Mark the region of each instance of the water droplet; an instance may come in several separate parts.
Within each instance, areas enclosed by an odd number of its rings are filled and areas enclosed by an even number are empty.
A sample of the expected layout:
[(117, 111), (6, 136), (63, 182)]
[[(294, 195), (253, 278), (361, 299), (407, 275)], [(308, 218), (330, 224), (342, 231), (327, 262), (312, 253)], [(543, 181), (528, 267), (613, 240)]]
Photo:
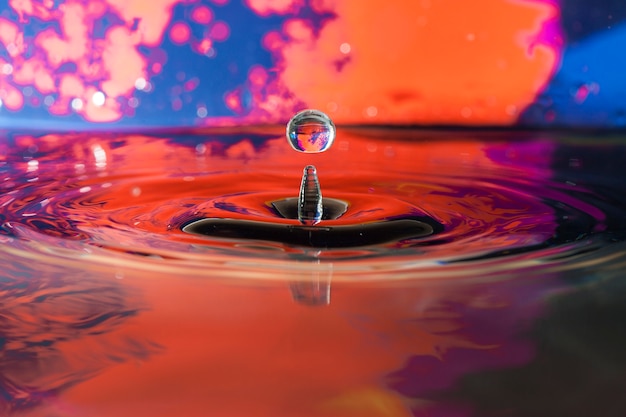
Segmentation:
[(294, 150), (307, 153), (317, 153), (326, 151), (333, 144), (336, 134), (335, 126), (331, 119), (323, 112), (316, 110), (305, 110), (296, 114), (288, 123), (286, 133), (287, 139)]
[(299, 196), (299, 201), (298, 218), (304, 225), (316, 225), (322, 218), (323, 212), (322, 195), (315, 167), (311, 165), (304, 167), (304, 169)]
[[(271, 206), (280, 217), (288, 219), (298, 219), (299, 203), (299, 197), (292, 197), (271, 202)], [(322, 215), (321, 220), (337, 219), (343, 215), (348, 210), (348, 203), (341, 200), (330, 198), (322, 198)]]

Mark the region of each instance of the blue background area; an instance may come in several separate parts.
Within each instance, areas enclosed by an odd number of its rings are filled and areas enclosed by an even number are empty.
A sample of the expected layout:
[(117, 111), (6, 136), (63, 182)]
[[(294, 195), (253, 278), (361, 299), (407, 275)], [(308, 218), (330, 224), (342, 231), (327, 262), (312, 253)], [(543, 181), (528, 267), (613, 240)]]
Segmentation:
[[(168, 125), (189, 125), (194, 123), (197, 118), (197, 104), (204, 104), (211, 116), (237, 116), (224, 103), (224, 94), (245, 83), (248, 75), (248, 69), (255, 64), (270, 67), (272, 62), (270, 53), (261, 47), (261, 38), (267, 31), (280, 28), (284, 19), (279, 17), (267, 18), (260, 18), (249, 9), (236, 3), (229, 3), (223, 6), (210, 5), (213, 12), (213, 21), (226, 21), (230, 28), (230, 36), (226, 41), (216, 43), (216, 55), (211, 58), (201, 55), (191, 49), (190, 45), (174, 45), (166, 35), (159, 48), (165, 50), (169, 57), (162, 73), (151, 78), (156, 90), (147, 93), (139, 92), (135, 95), (142, 104), (137, 108), (135, 118), (142, 120), (151, 120), (156, 112), (163, 115), (160, 121)], [(200, 85), (194, 92), (180, 94), (184, 105), (178, 112), (168, 111), (172, 97), (172, 88), (181, 84), (179, 78), (183, 73), (186, 81), (194, 76), (200, 78)], [(184, 21), (189, 24), (193, 33), (201, 34), (204, 29), (203, 25), (195, 23), (190, 19), (191, 7), (179, 4), (174, 9), (172, 22)], [(133, 119), (122, 120), (122, 124), (137, 124)], [(198, 96), (198, 91), (207, 92), (202, 97)]]
[[(520, 124), (528, 126), (536, 126), (614, 128), (624, 128), (626, 124), (626, 2), (622, 0), (585, 1), (579, 0), (563, 0), (561, 10), (563, 27), (567, 43), (564, 50), (561, 66), (545, 89), (520, 117)], [(591, 90), (584, 99), (576, 93), (582, 88)]]

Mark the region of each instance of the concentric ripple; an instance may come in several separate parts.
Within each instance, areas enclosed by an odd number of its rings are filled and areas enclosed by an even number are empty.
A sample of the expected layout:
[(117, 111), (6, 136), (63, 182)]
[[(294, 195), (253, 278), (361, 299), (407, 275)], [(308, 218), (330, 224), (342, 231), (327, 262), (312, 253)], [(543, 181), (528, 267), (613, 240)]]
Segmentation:
[[(334, 276), (352, 279), (401, 278), (504, 274), (511, 268), (532, 268), (540, 264), (569, 268), (578, 254), (596, 250), (623, 239), (624, 229), (623, 185), (597, 167), (584, 166), (585, 149), (562, 138), (504, 138), (490, 133), (468, 137), (454, 133), (402, 131), (339, 131), (336, 147), (323, 155), (295, 154), (285, 146), (278, 129), (261, 132), (230, 131), (163, 135), (116, 134), (11, 135), (4, 144), (0, 204), (3, 250), (22, 257), (67, 263), (93, 262), (196, 275), (263, 277), (290, 277), (332, 267)], [(331, 242), (311, 247), (261, 233), (226, 237), (192, 235), (181, 230), (191, 222), (207, 218), (300, 228), (298, 220), (281, 217), (272, 203), (297, 196), (302, 167), (310, 163), (316, 165), (324, 197), (345, 202), (348, 208), (339, 218), (322, 220), (316, 227), (331, 229), (372, 225), (384, 235), (398, 219), (417, 218), (432, 226), (432, 232), (371, 241), (354, 238), (349, 243)], [(327, 239), (343, 239), (331, 233)]]

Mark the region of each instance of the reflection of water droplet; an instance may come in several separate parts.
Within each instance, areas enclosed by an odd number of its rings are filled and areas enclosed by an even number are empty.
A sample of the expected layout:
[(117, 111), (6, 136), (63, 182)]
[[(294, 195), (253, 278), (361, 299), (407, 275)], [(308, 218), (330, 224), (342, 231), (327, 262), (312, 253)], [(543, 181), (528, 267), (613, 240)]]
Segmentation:
[(317, 153), (325, 151), (331, 146), (335, 139), (336, 131), (334, 124), (330, 118), (323, 112), (316, 110), (305, 110), (296, 114), (288, 123), (286, 133), (287, 139), (294, 150), (307, 153)]
[(325, 273), (318, 271), (312, 271), (310, 279), (306, 279), (290, 282), (290, 288), (293, 300), (301, 304), (309, 306), (322, 306), (330, 304), (331, 290), (331, 272), (330, 270)]

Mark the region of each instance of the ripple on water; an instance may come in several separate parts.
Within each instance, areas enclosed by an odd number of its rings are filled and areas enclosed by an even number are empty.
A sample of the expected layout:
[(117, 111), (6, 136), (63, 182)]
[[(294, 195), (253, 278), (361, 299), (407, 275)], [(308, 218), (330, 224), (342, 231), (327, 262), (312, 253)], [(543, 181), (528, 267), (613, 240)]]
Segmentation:
[[(460, 276), (501, 276), (514, 268), (570, 268), (582, 253), (593, 252), (623, 238), (624, 224), (623, 184), (610, 173), (585, 163), (585, 146), (595, 149), (600, 145), (575, 143), (564, 138), (491, 133), (473, 134), (394, 130), (339, 132), (337, 146), (324, 154), (295, 154), (285, 145), (279, 129), (259, 132), (230, 131), (160, 135), (117, 134), (11, 135), (3, 150), (0, 210), (4, 250), (25, 258), (67, 263), (122, 264), (129, 266), (183, 274), (274, 278), (332, 268), (334, 279), (425, 278)], [(245, 226), (231, 237), (201, 236), (183, 232), (182, 228), (197, 219), (210, 218), (257, 222), (299, 228), (298, 220), (281, 216), (272, 203), (297, 196), (303, 166), (315, 162), (324, 197), (344, 202), (348, 207), (340, 217), (323, 220), (316, 226), (333, 230), (364, 224), (384, 228), (399, 219), (419, 219), (432, 227), (429, 233), (389, 234), (393, 239), (353, 240), (344, 245), (330, 240), (309, 245), (275, 236), (245, 235)], [(603, 147), (607, 156), (625, 147), (615, 144)], [(576, 154), (577, 165), (563, 163), (566, 153)], [(333, 234), (327, 239), (342, 239), (341, 235)]]

